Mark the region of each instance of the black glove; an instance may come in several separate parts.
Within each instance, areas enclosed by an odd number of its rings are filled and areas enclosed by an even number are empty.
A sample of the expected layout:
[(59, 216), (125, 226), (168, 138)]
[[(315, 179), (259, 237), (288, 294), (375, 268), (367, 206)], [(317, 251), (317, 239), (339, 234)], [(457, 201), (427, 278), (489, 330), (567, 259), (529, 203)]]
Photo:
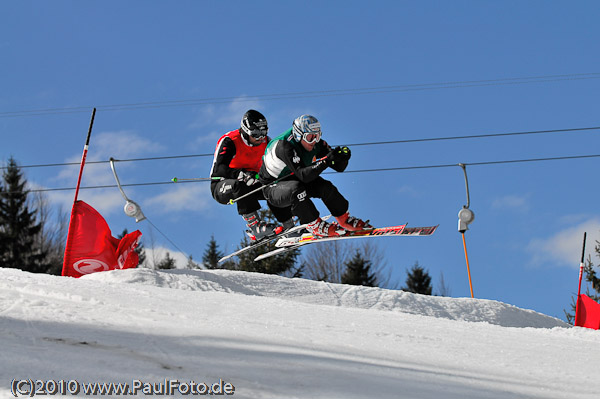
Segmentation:
[(345, 146), (343, 147), (338, 146), (329, 152), (326, 158), (327, 165), (330, 166), (334, 165), (337, 162), (347, 162), (351, 156), (351, 152), (349, 148)]
[(325, 164), (329, 167), (330, 167), (335, 164), (335, 161), (339, 158), (337, 158), (335, 150), (331, 150), (327, 155), (325, 160)]
[(341, 147), (339, 146), (334, 149), (334, 151), (336, 154), (336, 160), (344, 161), (348, 161), (351, 157), (351, 153), (350, 149), (346, 146)]
[(251, 186), (257, 182), (258, 181), (258, 177), (256, 173), (251, 171), (240, 171), (236, 180), (246, 183), (247, 186)]

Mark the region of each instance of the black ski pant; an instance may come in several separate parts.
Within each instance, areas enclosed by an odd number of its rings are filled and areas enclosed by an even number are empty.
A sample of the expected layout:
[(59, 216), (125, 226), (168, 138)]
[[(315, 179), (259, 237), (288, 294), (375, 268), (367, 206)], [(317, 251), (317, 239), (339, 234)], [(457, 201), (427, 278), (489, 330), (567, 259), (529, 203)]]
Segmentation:
[[(235, 179), (226, 179), (216, 182), (211, 182), (211, 190), (213, 198), (218, 202), (222, 204), (228, 204), (230, 200), (234, 200), (260, 187), (259, 183), (249, 186), (242, 182)], [(261, 207), (259, 200), (266, 200), (261, 189), (255, 193), (236, 201), (237, 208), (240, 215), (248, 214), (259, 210)], [(268, 203), (270, 209), (277, 220), (282, 223), (292, 218), (292, 213), (290, 208), (278, 207)]]
[(337, 217), (342, 215), (347, 212), (349, 205), (348, 201), (343, 197), (335, 186), (330, 181), (326, 180), (319, 176), (314, 180), (308, 183), (304, 183), (298, 180), (285, 180), (266, 186), (263, 190), (268, 203), (277, 207), (286, 207), (291, 206), (291, 212), (298, 217), (301, 224), (311, 223), (319, 217), (319, 212), (310, 198), (320, 198), (328, 209), (333, 217)]

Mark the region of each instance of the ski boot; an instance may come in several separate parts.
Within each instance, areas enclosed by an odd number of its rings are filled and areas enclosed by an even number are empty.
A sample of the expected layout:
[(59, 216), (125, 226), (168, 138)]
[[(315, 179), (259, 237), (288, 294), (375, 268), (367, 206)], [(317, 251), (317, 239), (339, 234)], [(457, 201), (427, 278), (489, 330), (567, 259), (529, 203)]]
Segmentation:
[(307, 225), (307, 230), (315, 236), (322, 237), (335, 237), (345, 234), (345, 229), (340, 229), (338, 225), (334, 223), (328, 223), (327, 221), (323, 221), (320, 217)]
[(358, 218), (349, 215), (349, 212), (347, 212), (340, 216), (336, 217), (337, 222), (341, 227), (347, 231), (371, 230), (375, 228), (369, 224), (369, 220), (364, 221)]
[(293, 231), (289, 232), (287, 232), (296, 227), (293, 218), (283, 222), (282, 228), (281, 226), (281, 231), (277, 233), (277, 234), (287, 238), (296, 237), (300, 237), (307, 232), (306, 228), (297, 228)]
[(252, 241), (259, 241), (269, 237), (275, 236), (277, 234), (277, 230), (281, 228), (281, 226), (277, 227), (276, 225), (260, 220), (257, 212), (253, 212), (251, 213), (242, 215), (247, 224), (247, 225), (250, 230), (246, 230), (247, 234)]

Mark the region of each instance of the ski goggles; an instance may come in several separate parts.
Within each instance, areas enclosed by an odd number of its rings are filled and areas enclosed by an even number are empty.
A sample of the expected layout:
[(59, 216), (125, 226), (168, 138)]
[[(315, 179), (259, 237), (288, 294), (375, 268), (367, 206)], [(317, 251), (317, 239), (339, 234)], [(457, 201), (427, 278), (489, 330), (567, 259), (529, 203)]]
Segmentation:
[(260, 129), (254, 129), (250, 131), (249, 135), (253, 138), (257, 140), (262, 140), (266, 139), (268, 131), (267, 130), (267, 129), (262, 130)]
[(303, 133), (302, 138), (306, 143), (311, 144), (315, 143), (320, 141), (321, 137), (321, 131), (317, 131), (319, 132), (311, 132)]
[(257, 140), (264, 140), (266, 137), (268, 133), (268, 128), (262, 129), (259, 128), (249, 129), (245, 126), (243, 126), (243, 129), (245, 133), (246, 133), (253, 138)]

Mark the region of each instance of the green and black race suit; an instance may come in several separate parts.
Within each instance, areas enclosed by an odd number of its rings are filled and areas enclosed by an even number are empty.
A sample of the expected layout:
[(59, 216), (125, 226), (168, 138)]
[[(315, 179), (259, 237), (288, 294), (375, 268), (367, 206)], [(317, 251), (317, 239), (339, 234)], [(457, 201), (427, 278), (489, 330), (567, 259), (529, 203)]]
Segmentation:
[(312, 151), (307, 151), (300, 143), (296, 142), (290, 129), (270, 142), (263, 157), (263, 164), (259, 173), (264, 195), (271, 206), (278, 207), (291, 207), (292, 214), (298, 217), (301, 224), (313, 222), (319, 217), (319, 212), (310, 198), (320, 198), (333, 216), (337, 217), (345, 213), (348, 209), (348, 202), (331, 182), (322, 178), (320, 174), (329, 166), (339, 172), (344, 171), (348, 164), (348, 160), (336, 160), (330, 165), (324, 158), (332, 151), (329, 145), (323, 140), (317, 142)]
[[(316, 179), (328, 166), (323, 158), (327, 156), (332, 149), (324, 140), (317, 142), (312, 151), (306, 151), (293, 137), (292, 129), (286, 130), (286, 132), (275, 138), (268, 144), (263, 159), (263, 163), (259, 175), (262, 184), (269, 184), (276, 180), (296, 179), (302, 182), (308, 183)], [(339, 161), (334, 165), (330, 165), (333, 169), (339, 172), (343, 172), (348, 165), (348, 161)]]

